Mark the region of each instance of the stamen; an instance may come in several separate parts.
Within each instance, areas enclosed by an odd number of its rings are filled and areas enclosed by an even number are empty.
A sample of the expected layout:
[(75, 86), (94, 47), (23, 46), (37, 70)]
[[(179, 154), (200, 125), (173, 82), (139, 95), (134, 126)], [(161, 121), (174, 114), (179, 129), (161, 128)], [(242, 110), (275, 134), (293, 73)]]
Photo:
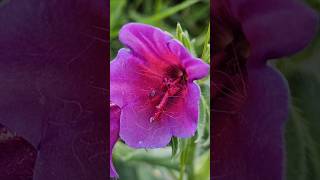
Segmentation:
[[(172, 99), (172, 97), (181, 97), (179, 96), (174, 96), (176, 95), (181, 92), (181, 91), (184, 87), (186, 84), (186, 79), (184, 71), (183, 71), (176, 66), (173, 66), (169, 68), (168, 69), (167, 77), (164, 77), (162, 82), (163, 82), (161, 86), (160, 87), (159, 94), (157, 91), (153, 90), (149, 93), (149, 97), (154, 101), (158, 102), (155, 107), (155, 111), (153, 116), (149, 119), (150, 123), (160, 120), (161, 117), (164, 112), (169, 104), (170, 99)], [(159, 96), (159, 99), (154, 97)]]

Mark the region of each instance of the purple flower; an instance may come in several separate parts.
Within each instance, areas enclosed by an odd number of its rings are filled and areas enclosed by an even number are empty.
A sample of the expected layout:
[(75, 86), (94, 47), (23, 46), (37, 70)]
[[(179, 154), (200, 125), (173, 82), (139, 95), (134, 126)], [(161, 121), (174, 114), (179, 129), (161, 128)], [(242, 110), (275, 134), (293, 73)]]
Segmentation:
[(118, 177), (118, 175), (116, 171), (112, 162), (112, 153), (111, 154), (110, 152), (112, 152), (114, 146), (117, 141), (119, 137), (119, 125), (121, 110), (117, 105), (110, 103), (110, 151), (109, 151), (110, 155), (109, 154), (110, 160), (110, 176), (113, 177)]
[(212, 98), (212, 109), (214, 121), (213, 132), (213, 162), (212, 175), (214, 179), (246, 180), (267, 179), (280, 180), (283, 176), (283, 126), (287, 117), (289, 100), (287, 84), (285, 80), (277, 70), (267, 65), (267, 60), (287, 56), (297, 52), (306, 46), (313, 37), (316, 31), (317, 17), (313, 11), (297, 1), (285, 0), (272, 0), (268, 1), (250, 0), (229, 0), (225, 1), (213, 1), (213, 16), (214, 32), (213, 37), (214, 43), (213, 52), (212, 83), (213, 87)]
[[(33, 180), (92, 180), (104, 180), (108, 177), (107, 135), (107, 98), (106, 92), (107, 86), (106, 79), (108, 59), (107, 51), (108, 45), (106, 41), (108, 36), (107, 27), (107, 1), (93, 0), (46, 1), (40, 0), (12, 0), (0, 5), (0, 12), (0, 112), (0, 123), (10, 130), (28, 141), (36, 151), (36, 159), (34, 167), (30, 166), (23, 169), (32, 169)], [(1, 179), (22, 179), (17, 176), (1, 176)], [(21, 158), (16, 160), (21, 162)]]
[(137, 148), (153, 148), (162, 147), (168, 144), (172, 136), (183, 137), (190, 137), (195, 133), (197, 125), (200, 91), (198, 85), (192, 81), (205, 77), (208, 74), (209, 66), (197, 58), (193, 57), (181, 43), (174, 39), (168, 34), (157, 28), (147, 25), (135, 23), (130, 23), (122, 27), (119, 34), (120, 41), (128, 48), (120, 49), (117, 56), (112, 62), (111, 65), (110, 83), (111, 87), (110, 91), (111, 101), (121, 107), (120, 128), (120, 136), (129, 146)]

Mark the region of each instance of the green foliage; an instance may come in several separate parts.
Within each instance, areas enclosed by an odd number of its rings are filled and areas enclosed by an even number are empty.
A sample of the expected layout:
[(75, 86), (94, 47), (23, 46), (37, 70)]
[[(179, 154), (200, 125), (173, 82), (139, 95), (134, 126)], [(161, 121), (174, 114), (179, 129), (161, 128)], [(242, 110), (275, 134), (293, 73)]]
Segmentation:
[(320, 11), (320, 1), (318, 0), (305, 0), (309, 5), (310, 3), (310, 7), (311, 5), (315, 10)]
[(201, 59), (202, 59), (208, 63), (210, 64), (210, 24), (209, 24), (207, 32), (205, 36), (205, 38), (203, 50), (201, 57)]
[(9, 2), (11, 0), (0, 0), (0, 7)]
[(320, 138), (319, 130), (320, 124), (319, 120), (320, 118), (320, 114), (316, 99), (320, 99), (320, 82), (316, 75), (312, 75), (312, 73), (304, 73), (300, 69), (296, 69), (294, 74), (287, 75), (289, 80), (293, 98), (294, 109), (292, 107), (292, 112), (288, 122), (286, 131), (287, 153), (287, 175), (289, 180), (299, 180), (320, 179)]
[[(165, 179), (172, 180), (194, 180), (199, 179), (204, 180), (208, 180), (210, 176), (210, 103), (210, 79), (208, 77), (198, 81), (201, 90), (200, 115), (197, 132), (192, 138), (184, 139), (173, 137), (168, 147), (157, 149), (132, 149), (121, 142), (118, 142), (115, 148), (113, 156), (114, 162), (121, 179), (144, 180), (161, 180)], [(187, 47), (194, 56), (201, 58), (208, 63), (210, 62), (210, 27), (208, 27), (210, 17), (209, 8), (209, 0), (188, 0), (175, 2), (167, 0), (157, 0), (153, 1), (145, 0), (134, 0), (129, 2), (128, 0), (111, 0), (110, 6), (111, 14), (110, 30), (111, 44), (111, 58), (115, 57), (118, 50), (123, 46), (118, 40), (118, 33), (121, 26), (128, 22), (137, 22), (151, 24), (169, 32), (186, 47)]]
[(144, 17), (143, 15), (139, 14), (135, 11), (134, 10), (130, 11), (131, 17), (134, 19), (132, 20), (138, 21), (142, 23), (150, 24), (155, 25), (157, 21), (159, 21), (163, 19), (171, 16), (182, 10), (183, 10), (200, 1), (196, 0), (190, 0), (188, 1), (184, 1), (179, 4), (169, 7), (162, 11), (158, 12), (158, 13), (148, 17)]
[[(320, 179), (320, 133), (319, 129), (320, 125), (320, 113), (319, 109), (320, 91), (320, 56), (319, 52), (320, 44), (320, 32), (318, 32), (316, 37), (312, 43), (303, 51), (290, 58), (284, 58), (284, 61), (277, 61), (276, 65), (285, 76), (289, 83), (292, 99), (292, 107), (290, 116), (286, 126), (285, 136), (286, 144), (286, 165), (287, 171), (286, 175), (288, 180), (313, 180)], [(320, 11), (320, 2), (317, 0), (305, 0), (315, 9)]]

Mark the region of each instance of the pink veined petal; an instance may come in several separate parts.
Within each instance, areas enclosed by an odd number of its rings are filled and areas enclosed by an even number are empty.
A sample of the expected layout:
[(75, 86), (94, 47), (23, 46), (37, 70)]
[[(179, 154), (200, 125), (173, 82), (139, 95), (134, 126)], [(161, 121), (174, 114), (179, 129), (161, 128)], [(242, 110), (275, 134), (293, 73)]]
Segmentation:
[(130, 50), (126, 49), (120, 49), (117, 56), (111, 63), (110, 68), (110, 97), (111, 101), (121, 107), (140, 98), (146, 98), (150, 92), (162, 82), (162, 72), (163, 68), (160, 68), (165, 65), (160, 63), (151, 65), (146, 63), (142, 60), (134, 55)]
[[(250, 61), (263, 61), (263, 62), (269, 59), (283, 57), (297, 52), (307, 46), (308, 44), (314, 37), (319, 23), (319, 17), (313, 10), (297, 0), (271, 0), (267, 1), (249, 0), (228, 0), (234, 17), (241, 23), (244, 32), (250, 44), (251, 52)], [(251, 62), (254, 63), (258, 62)]]
[(112, 162), (112, 154), (113, 148), (119, 137), (120, 119), (121, 110), (118, 106), (114, 104), (110, 104), (110, 147), (109, 151), (110, 155), (109, 154), (110, 160), (110, 176), (113, 177), (118, 177), (118, 175), (116, 171)]
[(227, 118), (229, 114), (214, 116), (214, 134), (212, 138), (214, 143), (213, 152), (215, 155), (213, 158), (213, 168), (212, 175), (214, 179), (235, 180), (249, 180), (266, 179), (281, 180), (283, 176), (283, 126), (288, 114), (288, 90), (286, 82), (280, 74), (273, 69), (268, 67), (256, 69), (248, 69), (248, 98), (246, 104), (240, 112), (236, 115), (232, 115)]

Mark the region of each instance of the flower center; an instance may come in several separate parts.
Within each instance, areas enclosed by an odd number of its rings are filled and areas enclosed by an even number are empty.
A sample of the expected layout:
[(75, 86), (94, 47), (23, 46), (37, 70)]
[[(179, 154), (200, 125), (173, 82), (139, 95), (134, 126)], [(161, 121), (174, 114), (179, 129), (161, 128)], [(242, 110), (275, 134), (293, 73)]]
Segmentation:
[[(181, 68), (177, 66), (170, 66), (170, 67), (166, 69), (164, 77), (160, 86), (156, 89), (151, 90), (149, 93), (149, 98), (151, 102), (154, 107), (154, 111), (153, 116), (150, 117), (150, 124), (151, 122), (160, 120), (169, 106), (172, 106), (177, 99), (178, 98), (182, 96), (187, 83), (187, 76), (185, 71)], [(166, 114), (169, 116), (171, 115)]]

